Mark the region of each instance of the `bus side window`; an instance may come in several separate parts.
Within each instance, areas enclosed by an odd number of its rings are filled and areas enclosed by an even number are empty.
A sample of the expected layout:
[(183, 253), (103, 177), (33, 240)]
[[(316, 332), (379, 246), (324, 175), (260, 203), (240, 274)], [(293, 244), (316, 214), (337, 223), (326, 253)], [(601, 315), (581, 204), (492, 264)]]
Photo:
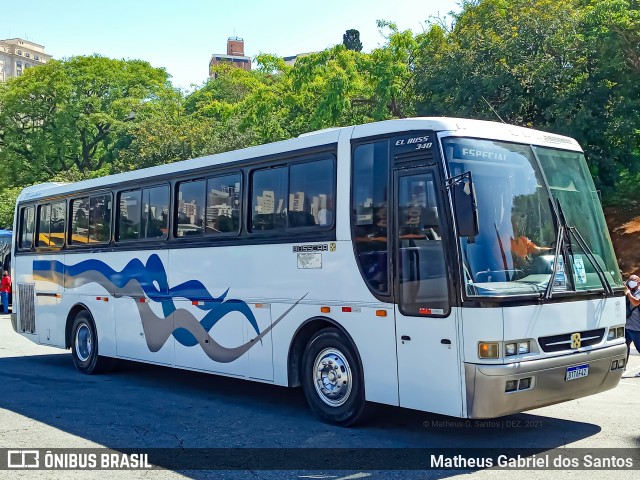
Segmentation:
[(38, 206), (38, 238), (37, 247), (48, 247), (50, 244), (50, 228), (51, 208), (50, 204)]
[(241, 176), (237, 174), (208, 178), (207, 183), (206, 234), (217, 234), (238, 232), (240, 225), (241, 200), (242, 196), (241, 187)]
[(203, 179), (194, 181), (182, 182), (178, 184), (178, 191), (176, 237), (193, 236), (200, 236), (204, 234), (205, 195), (206, 183)]
[(53, 246), (60, 249), (64, 244), (64, 240), (66, 223), (66, 202), (51, 203), (51, 214), (50, 237), (50, 246)]
[(34, 222), (35, 218), (34, 211), (34, 207), (26, 207), (21, 209), (19, 237), (18, 248), (22, 250), (30, 249), (33, 245)]
[(288, 228), (305, 227), (329, 227), (333, 225), (334, 209), (333, 205), (335, 169), (333, 159), (321, 160), (292, 165), (290, 166), (288, 220)]
[(387, 140), (360, 145), (354, 149), (353, 160), (353, 178), (351, 206), (354, 243), (360, 268), (367, 283), (374, 292), (381, 295), (386, 295), (390, 293), (388, 282), (388, 209), (389, 147)]
[(71, 225), (71, 235), (70, 242), (72, 245), (88, 243), (89, 221), (89, 198), (79, 198), (71, 201), (71, 210), (72, 214)]
[(281, 230), (285, 228), (287, 223), (287, 205), (285, 201), (288, 191), (288, 167), (273, 168), (255, 171), (252, 178), (252, 231), (271, 230)]
[(138, 240), (140, 236), (141, 197), (141, 190), (135, 190), (133, 191), (123, 192), (119, 194), (118, 223), (118, 241), (134, 240)]
[(91, 197), (89, 204), (88, 227), (89, 231), (88, 232), (89, 242), (108, 242), (111, 238), (111, 195), (101, 195), (99, 196)]
[(143, 191), (142, 226), (142, 238), (153, 239), (166, 238), (168, 231), (169, 193), (169, 187), (166, 185), (145, 189)]

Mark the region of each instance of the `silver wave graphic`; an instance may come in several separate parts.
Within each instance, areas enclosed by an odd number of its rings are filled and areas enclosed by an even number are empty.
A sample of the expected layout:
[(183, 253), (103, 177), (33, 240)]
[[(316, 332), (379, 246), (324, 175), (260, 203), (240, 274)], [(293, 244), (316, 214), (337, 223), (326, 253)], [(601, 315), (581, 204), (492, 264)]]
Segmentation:
[[(215, 341), (192, 313), (184, 309), (176, 309), (171, 316), (164, 318), (156, 315), (148, 302), (135, 302), (142, 324), (146, 343), (151, 352), (158, 352), (177, 328), (182, 328), (191, 333), (207, 356), (215, 362), (228, 363), (235, 361), (243, 355), (264, 337), (308, 295), (306, 294), (295, 302), (267, 328), (254, 338), (239, 346), (232, 348), (224, 347)], [(66, 278), (66, 287), (77, 287), (91, 283), (97, 283), (104, 287), (115, 297), (129, 297), (135, 299), (145, 298), (145, 293), (137, 280), (133, 279), (121, 288), (117, 288), (98, 271), (87, 271), (79, 275)]]

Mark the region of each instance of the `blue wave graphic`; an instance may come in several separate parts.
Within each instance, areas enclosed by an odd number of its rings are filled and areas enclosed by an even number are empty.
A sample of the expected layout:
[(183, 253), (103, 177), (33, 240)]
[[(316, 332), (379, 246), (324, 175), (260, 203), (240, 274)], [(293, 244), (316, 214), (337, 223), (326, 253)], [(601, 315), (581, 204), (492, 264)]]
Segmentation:
[[(97, 272), (103, 276), (114, 286), (121, 289), (133, 280), (137, 282), (150, 300), (161, 304), (165, 319), (177, 310), (173, 300), (181, 298), (199, 302), (198, 308), (209, 312), (198, 322), (208, 333), (216, 323), (229, 313), (238, 312), (244, 316), (250, 323), (258, 336), (260, 332), (257, 321), (250, 308), (244, 301), (237, 299), (231, 299), (225, 300), (228, 293), (228, 289), (218, 297), (212, 296), (203, 284), (196, 280), (191, 280), (169, 288), (167, 274), (160, 257), (153, 253), (144, 265), (139, 259), (133, 259), (120, 271), (116, 271), (104, 262), (93, 259), (83, 261), (73, 265), (68, 265), (56, 260), (34, 260), (33, 265), (34, 274), (53, 279), (55, 273), (66, 279), (76, 277), (80, 277), (87, 272)], [(177, 341), (186, 346), (193, 346), (199, 343), (191, 332), (183, 328), (178, 328), (171, 333)]]

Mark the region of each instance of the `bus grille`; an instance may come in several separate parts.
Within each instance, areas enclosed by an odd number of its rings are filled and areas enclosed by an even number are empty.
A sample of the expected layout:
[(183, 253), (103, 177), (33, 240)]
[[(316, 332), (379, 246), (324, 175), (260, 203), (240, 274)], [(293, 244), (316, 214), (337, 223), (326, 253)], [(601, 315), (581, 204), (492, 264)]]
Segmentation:
[[(572, 350), (572, 336), (575, 332), (570, 333), (538, 338), (541, 349), (545, 352), (554, 352), (566, 350)], [(601, 342), (604, 336), (605, 328), (576, 332), (580, 333), (581, 341), (581, 347), (595, 345)]]
[(18, 289), (20, 332), (36, 333), (35, 322), (35, 284), (23, 283), (18, 283)]

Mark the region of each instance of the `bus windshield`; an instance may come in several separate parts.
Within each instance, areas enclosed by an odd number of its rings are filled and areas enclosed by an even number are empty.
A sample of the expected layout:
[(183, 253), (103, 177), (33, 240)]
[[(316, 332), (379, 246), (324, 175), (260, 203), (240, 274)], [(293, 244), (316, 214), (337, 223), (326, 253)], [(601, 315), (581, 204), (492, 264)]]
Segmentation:
[(571, 289), (581, 291), (604, 289), (592, 260), (599, 264), (612, 287), (620, 287), (622, 282), (595, 189), (582, 153), (496, 141), (462, 138), (445, 138), (442, 143), (452, 177), (471, 170), (478, 207), (479, 234), (474, 237), (461, 237), (460, 242), (467, 295), (474, 296), (542, 295), (545, 291), (553, 270), (557, 233), (549, 191), (562, 207), (568, 226), (576, 227), (593, 254), (592, 258), (571, 238), (572, 272), (565, 266), (565, 258), (560, 254), (557, 263), (553, 291), (564, 291)]

